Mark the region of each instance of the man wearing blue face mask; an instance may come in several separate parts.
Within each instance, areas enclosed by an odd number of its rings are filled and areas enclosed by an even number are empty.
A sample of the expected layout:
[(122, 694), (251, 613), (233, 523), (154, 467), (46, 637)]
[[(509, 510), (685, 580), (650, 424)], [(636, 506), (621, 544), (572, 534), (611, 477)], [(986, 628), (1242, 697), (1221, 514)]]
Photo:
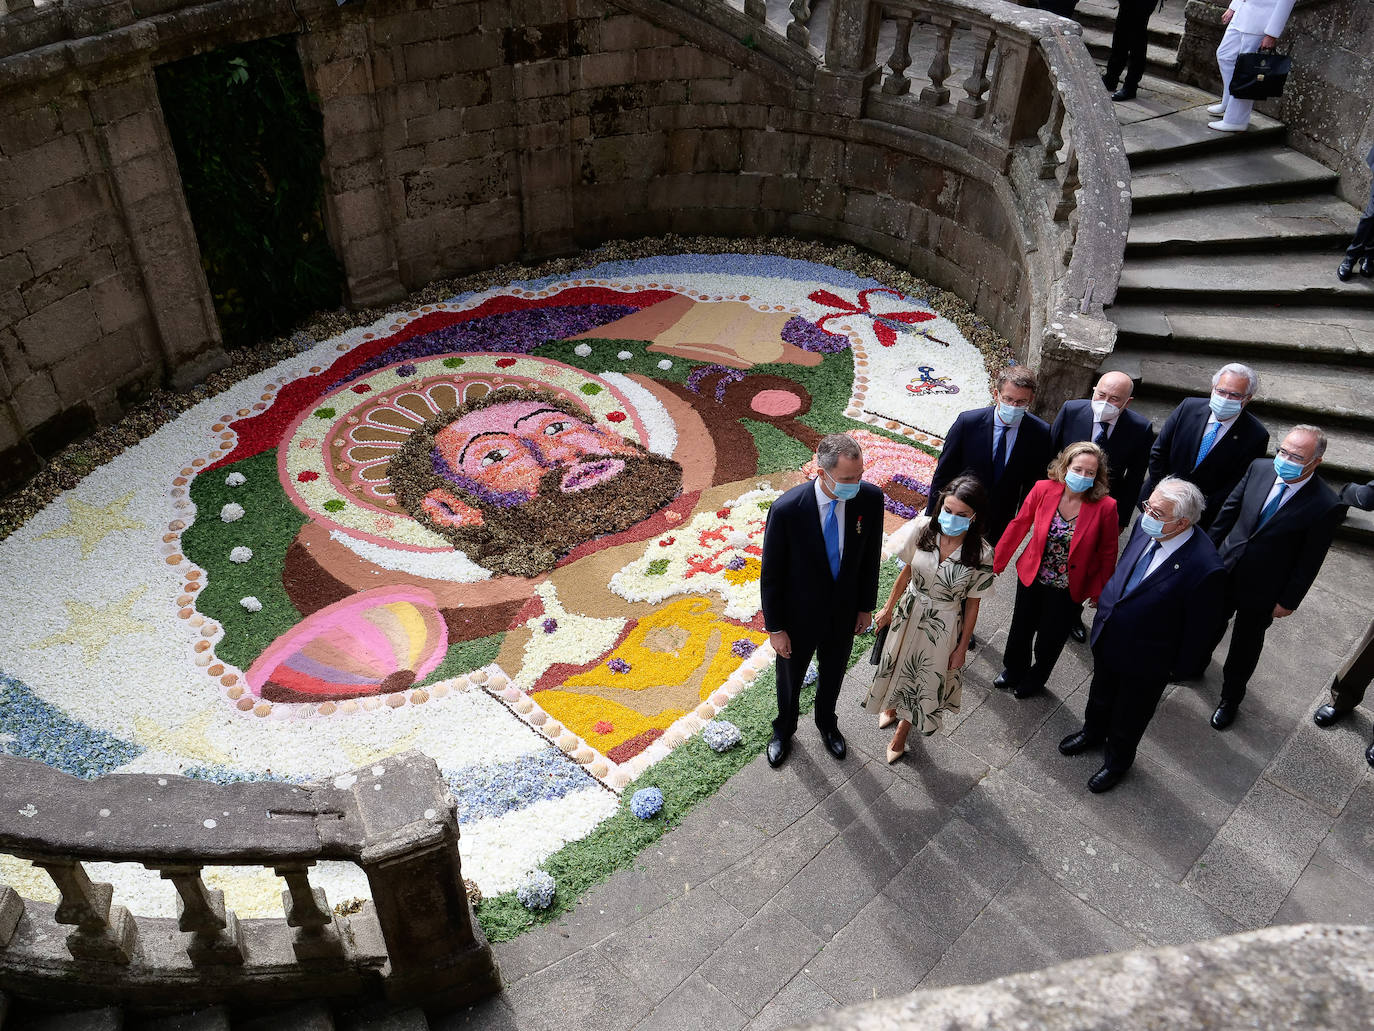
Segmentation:
[(1033, 485), (1044, 477), (1053, 453), (1049, 424), (1028, 411), (1036, 392), (1035, 374), (1026, 366), (1013, 366), (999, 371), (992, 393), (993, 406), (962, 412), (949, 430), (932, 479), (932, 490), (925, 514), (936, 518), (935, 502), (946, 486), (961, 474), (970, 473), (982, 483), (988, 493), (988, 508), (984, 529), (985, 539), (994, 546)]
[(877, 599), (884, 512), (883, 492), (877, 486), (862, 481), (862, 452), (856, 440), (841, 433), (823, 437), (815, 452), (819, 476), (784, 493), (769, 508), (764, 536), (760, 585), (764, 621), (776, 656), (777, 713), (766, 759), (775, 769), (787, 759), (798, 720), (801, 688), (813, 654), (816, 658), (819, 676), (813, 715), (825, 748), (837, 759), (843, 759), (848, 748), (837, 726), (836, 705), (855, 635), (869, 627)]
[(1063, 738), (1058, 749), (1071, 757), (1103, 744), (1104, 764), (1088, 781), (1089, 790), (1097, 794), (1113, 789), (1133, 763), (1140, 742), (1174, 670), (1202, 664), (1223, 597), (1224, 569), (1209, 538), (1195, 529), (1203, 510), (1203, 495), (1195, 485), (1173, 476), (1162, 480), (1144, 504), (1141, 515), (1106, 587), (1102, 590), (1091, 633), (1094, 669), (1082, 730)]
[(1252, 462), (1265, 455), (1270, 435), (1261, 422), (1245, 409), (1258, 390), (1259, 376), (1247, 366), (1235, 362), (1222, 367), (1213, 377), (1210, 398), (1185, 398), (1167, 418), (1151, 451), (1149, 474), (1141, 493), (1141, 502), (1150, 495), (1155, 485), (1171, 474), (1187, 480), (1202, 489), (1206, 505), (1200, 528), (1208, 530), (1223, 504)]
[(1260, 657), (1266, 632), (1274, 619), (1287, 617), (1297, 608), (1317, 576), (1345, 510), (1336, 492), (1314, 474), (1326, 450), (1326, 435), (1316, 426), (1298, 425), (1285, 436), (1273, 460), (1256, 459), (1230, 496), (1208, 531), (1228, 572), (1225, 608), (1213, 642), (1218, 644), (1233, 616), (1231, 642), (1224, 665), (1221, 699), (1210, 722), (1215, 729), (1223, 730), (1233, 722)]

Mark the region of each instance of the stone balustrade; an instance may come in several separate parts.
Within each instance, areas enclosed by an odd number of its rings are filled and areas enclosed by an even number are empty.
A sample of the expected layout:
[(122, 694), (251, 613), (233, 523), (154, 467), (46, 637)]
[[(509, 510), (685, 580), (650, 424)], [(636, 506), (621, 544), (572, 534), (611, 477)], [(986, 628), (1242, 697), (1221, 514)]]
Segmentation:
[[(449, 793), (432, 760), (410, 751), (317, 786), (265, 782), (223, 785), (171, 776), (121, 774), (84, 782), (28, 759), (0, 757), (0, 783), (7, 785), (0, 815), (0, 852), (27, 860), (49, 875), (61, 898), (55, 905), (25, 899), (0, 883), (0, 989), (13, 995), (87, 1005), (119, 1005), (141, 1010), (184, 1009), (212, 1003), (277, 1004), (299, 998), (383, 993), (398, 1001), (453, 1007), (499, 990), (499, 976), (488, 946), (471, 915), (461, 875), (457, 823)], [(176, 891), (178, 919), (137, 918), (112, 900), (112, 887), (91, 879), (85, 864), (92, 862), (135, 863), (155, 871)], [(201, 875), (205, 867), (268, 867), (284, 880), (283, 919), (239, 919)], [(367, 877), (372, 899), (348, 916), (336, 915), (322, 889), (311, 884), (310, 868), (325, 859), (356, 863)]]

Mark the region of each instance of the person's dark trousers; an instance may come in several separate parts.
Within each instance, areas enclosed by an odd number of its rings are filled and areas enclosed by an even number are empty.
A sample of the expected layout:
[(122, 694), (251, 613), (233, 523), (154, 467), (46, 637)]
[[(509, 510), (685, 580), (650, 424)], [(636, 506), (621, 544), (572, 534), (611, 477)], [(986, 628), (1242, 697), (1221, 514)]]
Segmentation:
[[(1234, 600), (1228, 600), (1227, 607), (1223, 613), (1215, 635), (1213, 650), (1225, 634), (1227, 625), (1231, 623), (1231, 641), (1223, 667), (1221, 700), (1238, 705), (1245, 697), (1249, 680), (1257, 668), (1262, 651), (1266, 632), (1273, 621), (1272, 608), (1256, 609), (1237, 606)], [(1199, 671), (1175, 671), (1181, 674), (1201, 673)]]
[(1073, 602), (1067, 589), (1047, 586), (1037, 581), (1028, 587), (1018, 580), (1014, 608), (1004, 654), (1004, 665), (1015, 679), (1042, 687), (1046, 684), (1067, 640), (1070, 630), (1081, 618), (1082, 604)]
[(1098, 650), (1094, 649), (1095, 670), (1085, 711), (1084, 730), (1089, 739), (1105, 741), (1104, 765), (1113, 771), (1124, 772), (1133, 764), (1138, 746), (1167, 685), (1166, 677), (1134, 677), (1109, 670)]
[(1039, 7), (1043, 10), (1068, 18), (1074, 17), (1074, 12), (1079, 0), (1040, 0)]
[(1358, 223), (1351, 241), (1347, 249), (1347, 253), (1351, 258), (1358, 259), (1365, 257), (1374, 257), (1374, 185), (1371, 185), (1371, 194), (1362, 217)]
[(1120, 0), (1113, 36), (1111, 49), (1103, 79), (1106, 84), (1115, 87), (1124, 69), (1125, 73), (1124, 87), (1136, 88), (1145, 71), (1148, 37), (1148, 23), (1158, 0)]
[(789, 740), (795, 732), (799, 716), (799, 704), (805, 675), (813, 655), (817, 658), (818, 674), (817, 691), (813, 713), (817, 727), (823, 730), (837, 730), (835, 710), (853, 644), (854, 634), (841, 632), (833, 633), (819, 640), (806, 641), (792, 640), (792, 655), (786, 659), (778, 657), (775, 662), (778, 715), (773, 722), (774, 735), (783, 741)]
[(1345, 712), (1353, 709), (1363, 701), (1369, 684), (1374, 678), (1374, 623), (1371, 623), (1364, 636), (1334, 676), (1331, 688), (1331, 704), (1338, 712)]

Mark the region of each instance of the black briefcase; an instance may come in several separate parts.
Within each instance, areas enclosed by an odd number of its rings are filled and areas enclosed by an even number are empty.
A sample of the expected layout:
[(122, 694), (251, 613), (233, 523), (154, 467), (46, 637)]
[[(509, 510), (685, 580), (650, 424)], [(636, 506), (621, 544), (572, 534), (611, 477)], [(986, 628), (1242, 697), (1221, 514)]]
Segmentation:
[(1291, 66), (1291, 58), (1271, 50), (1240, 54), (1237, 59), (1230, 85), (1230, 94), (1236, 98), (1255, 101), (1275, 98), (1282, 94)]

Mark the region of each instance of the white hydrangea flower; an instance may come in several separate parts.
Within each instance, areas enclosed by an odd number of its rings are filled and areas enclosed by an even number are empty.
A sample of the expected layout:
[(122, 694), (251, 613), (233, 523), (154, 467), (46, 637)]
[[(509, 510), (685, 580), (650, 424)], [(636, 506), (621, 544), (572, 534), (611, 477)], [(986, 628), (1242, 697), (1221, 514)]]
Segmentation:
[(582, 343), (575, 346), (574, 350), (574, 354), (580, 357), (588, 357), (592, 352), (592, 347), (586, 343)]
[(232, 472), (224, 479), (227, 486), (235, 487), (243, 485), (246, 481), (246, 477), (241, 472)]
[(260, 612), (263, 606), (261, 602), (256, 596), (248, 596), (241, 599), (240, 604), (247, 612)]
[(241, 519), (245, 513), (244, 507), (236, 503), (228, 503), (221, 508), (220, 517), (226, 524)]
[(668, 359), (662, 359), (657, 363), (657, 367), (661, 370), (667, 371), (671, 369), (673, 365), (672, 361)]
[(632, 352), (623, 349), (622, 351), (618, 352), (617, 356), (620, 360), (625, 361), (630, 360), (633, 356)]
[(243, 546), (239, 546), (232, 549), (229, 556), (231, 561), (240, 564), (246, 563), (252, 559), (253, 553), (250, 548)]

